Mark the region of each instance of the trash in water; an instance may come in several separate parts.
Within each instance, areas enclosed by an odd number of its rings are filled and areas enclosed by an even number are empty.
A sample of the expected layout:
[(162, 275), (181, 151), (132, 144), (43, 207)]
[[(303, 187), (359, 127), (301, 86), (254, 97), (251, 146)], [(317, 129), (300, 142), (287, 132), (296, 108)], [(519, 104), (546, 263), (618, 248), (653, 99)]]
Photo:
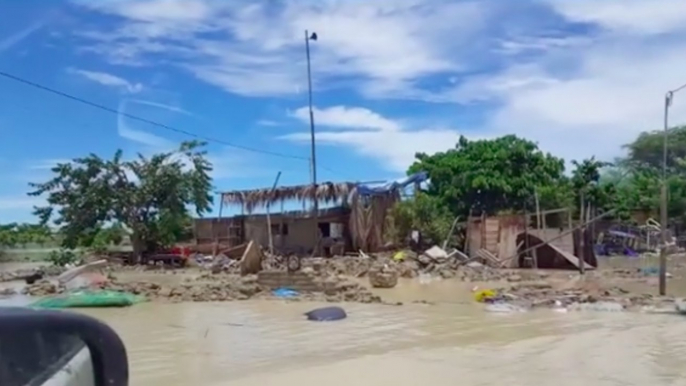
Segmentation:
[(332, 321), (344, 319), (348, 316), (342, 308), (338, 307), (325, 307), (312, 310), (306, 313), (307, 319), (313, 321)]
[(507, 303), (491, 303), (486, 305), (485, 310), (488, 312), (503, 313), (524, 312), (527, 310), (522, 307), (515, 305)]
[(279, 288), (272, 291), (272, 294), (277, 297), (284, 298), (288, 298), (295, 297), (299, 295), (299, 292), (289, 288), (287, 288), (281, 287), (283, 288)]
[(612, 302), (606, 301), (608, 302), (584, 303), (574, 303), (570, 305), (567, 309), (577, 311), (585, 311), (608, 312), (620, 312), (625, 310), (625, 307), (621, 303)]
[(497, 296), (497, 292), (493, 290), (489, 289), (484, 289), (486, 290), (482, 290), (476, 291), (474, 293), (474, 300), (477, 302), (481, 302), (481, 303), (485, 302), (490, 299), (495, 299)]

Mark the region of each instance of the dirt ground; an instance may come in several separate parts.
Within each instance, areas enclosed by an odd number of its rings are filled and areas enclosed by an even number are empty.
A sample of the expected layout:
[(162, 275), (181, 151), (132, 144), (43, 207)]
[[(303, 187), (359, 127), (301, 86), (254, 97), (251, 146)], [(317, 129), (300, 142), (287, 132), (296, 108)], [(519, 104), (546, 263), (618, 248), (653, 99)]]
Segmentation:
[[(621, 305), (623, 309), (632, 310), (673, 306), (678, 297), (686, 296), (686, 254), (670, 255), (668, 287), (670, 296), (657, 296), (656, 258), (651, 256), (635, 259), (620, 257), (602, 259), (599, 269), (586, 272), (583, 276), (574, 271), (518, 269), (498, 269), (479, 264), (462, 265), (445, 262), (438, 264), (422, 262), (415, 256), (396, 261), (389, 256), (354, 256), (303, 259), (301, 269), (313, 278), (322, 291), (300, 293), (286, 300), (292, 301), (305, 300), (319, 300), (332, 302), (349, 301), (367, 303), (398, 304), (383, 301), (383, 291), (371, 291), (369, 287), (388, 288), (395, 286), (398, 278), (421, 280), (428, 278), (469, 283), (475, 294), (484, 289), (492, 290), (487, 301), (509, 303), (525, 309), (545, 307), (556, 308), (582, 304), (612, 303)], [(237, 266), (233, 264), (222, 270), (199, 267), (181, 269), (111, 266), (105, 272), (109, 279), (102, 288), (141, 294), (153, 301), (226, 301), (256, 298), (276, 298), (271, 289), (259, 286), (256, 275), (241, 276), (237, 274)], [(23, 288), (22, 293), (38, 296), (60, 293), (66, 291), (49, 280), (43, 280)], [(262, 265), (272, 270), (286, 270), (285, 264), (275, 257), (268, 256)], [(15, 280), (31, 273), (25, 270), (0, 274), (0, 281)], [(59, 274), (62, 269), (44, 269), (47, 278)], [(381, 284), (375, 282), (381, 276)], [(432, 299), (424, 299), (427, 304)]]

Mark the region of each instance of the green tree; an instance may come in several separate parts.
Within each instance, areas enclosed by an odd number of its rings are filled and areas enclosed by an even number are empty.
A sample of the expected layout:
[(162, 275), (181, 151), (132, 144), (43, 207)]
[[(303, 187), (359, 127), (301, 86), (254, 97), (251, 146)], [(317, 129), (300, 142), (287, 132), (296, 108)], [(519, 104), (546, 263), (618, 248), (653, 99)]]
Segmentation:
[[(648, 212), (657, 215), (660, 205), (660, 189), (662, 182), (664, 147), (664, 131), (643, 132), (632, 142), (624, 146), (628, 151), (627, 156), (621, 161), (627, 175), (619, 189), (617, 200), (623, 200), (623, 203), (631, 210)], [(677, 221), (686, 222), (686, 126), (670, 128), (668, 132), (667, 166), (668, 217)]]
[(616, 195), (616, 187), (614, 183), (609, 182), (601, 183), (601, 177), (602, 169), (607, 167), (614, 166), (610, 163), (597, 160), (593, 157), (579, 162), (575, 160), (571, 163), (575, 166), (572, 172), (571, 185), (574, 195), (576, 206), (580, 205), (581, 195), (583, 195), (584, 202), (589, 204), (596, 208), (608, 210), (614, 207)]
[(552, 202), (558, 200), (564, 201), (565, 195), (560, 191), (568, 188), (567, 180), (564, 176), (564, 160), (542, 152), (535, 143), (512, 135), (508, 135), (494, 139), (470, 141), (464, 137), (460, 138), (454, 149), (432, 155), (416, 154), (417, 161), (410, 167), (409, 172), (427, 171), (430, 179), (430, 183), (427, 193), (439, 199), (442, 205), (447, 208), (455, 215), (466, 216), (472, 206), (476, 213), (484, 212), (491, 214), (506, 210), (517, 210), (532, 209), (534, 193), (538, 189), (545, 195), (546, 205), (564, 205), (566, 202)]
[(30, 195), (46, 195), (49, 206), (35, 209), (43, 225), (52, 220), (60, 229), (63, 247), (70, 248), (80, 246), (90, 247), (105, 223), (122, 223), (130, 232), (131, 242), (136, 256), (159, 246), (164, 246), (177, 241), (169, 235), (177, 225), (174, 221), (187, 217), (188, 207), (193, 207), (198, 216), (208, 212), (212, 203), (210, 174), (212, 167), (203, 149), (204, 143), (193, 141), (182, 143), (177, 151), (156, 154), (148, 158), (139, 154), (136, 160), (122, 161), (122, 150), (117, 151), (111, 160), (106, 160), (94, 154), (55, 166), (51, 171), (56, 175), (47, 182), (30, 184), (35, 189)]
[(14, 247), (18, 243), (17, 236), (17, 230), (16, 232), (17, 224), (15, 223), (10, 223), (8, 224), (0, 225), (0, 246), (5, 248), (9, 248)]
[(396, 203), (391, 212), (392, 226), (391, 226), (393, 234), (389, 235), (396, 243), (403, 244), (406, 238), (410, 234), (412, 230), (418, 230), (428, 243), (440, 244), (448, 234), (452, 225), (453, 217), (449, 210), (444, 206), (439, 199), (422, 192), (417, 192), (413, 198)]
[[(628, 153), (625, 161), (632, 164), (657, 170), (662, 170), (664, 151), (663, 153), (664, 139), (664, 133), (661, 129), (657, 131), (644, 132), (639, 135), (634, 141), (624, 146)], [(686, 126), (678, 126), (668, 130), (668, 142), (667, 163), (669, 174), (682, 174), (686, 171), (684, 163), (686, 159)]]

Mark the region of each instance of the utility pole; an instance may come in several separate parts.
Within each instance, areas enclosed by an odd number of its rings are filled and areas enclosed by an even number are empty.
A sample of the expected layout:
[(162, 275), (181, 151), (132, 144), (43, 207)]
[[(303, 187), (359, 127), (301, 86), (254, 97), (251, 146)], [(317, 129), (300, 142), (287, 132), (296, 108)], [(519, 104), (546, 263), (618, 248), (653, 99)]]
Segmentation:
[(312, 85), (311, 72), (310, 47), (309, 42), (310, 40), (317, 41), (317, 35), (314, 31), (311, 35), (306, 29), (305, 31), (305, 42), (306, 50), (307, 68), (308, 90), (309, 114), (310, 122), (311, 144), (311, 164), (313, 200), (313, 211), (314, 233), (315, 246), (313, 250), (314, 254), (316, 254), (318, 249), (319, 241), (318, 212), (319, 208), (317, 194), (317, 174), (316, 161), (315, 138), (315, 130), (313, 110)]
[(663, 143), (662, 177), (661, 190), (661, 209), (660, 213), (661, 239), (662, 246), (660, 251), (659, 266), (659, 294), (662, 296), (666, 295), (667, 238), (668, 226), (668, 212), (667, 172), (668, 152), (669, 109), (673, 100), (674, 94), (686, 88), (686, 84), (666, 93), (664, 107), (664, 120)]
[(667, 161), (668, 137), (669, 121), (668, 123), (669, 110), (674, 92), (668, 91), (665, 97), (664, 116), (663, 149), (661, 195), (661, 208), (660, 212), (661, 234), (661, 246), (659, 258), (659, 294), (662, 296), (666, 295), (666, 282), (667, 232), (668, 227), (667, 223), (668, 219), (667, 212)]

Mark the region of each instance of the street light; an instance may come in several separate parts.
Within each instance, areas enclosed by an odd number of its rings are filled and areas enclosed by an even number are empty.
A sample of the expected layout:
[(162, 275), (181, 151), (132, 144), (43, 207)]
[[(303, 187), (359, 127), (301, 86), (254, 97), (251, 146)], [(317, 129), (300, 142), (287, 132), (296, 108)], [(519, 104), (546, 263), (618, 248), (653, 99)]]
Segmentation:
[(318, 214), (317, 185), (316, 153), (315, 148), (315, 131), (313, 109), (311, 72), (310, 51), (309, 40), (316, 41), (318, 38), (316, 32), (309, 33), (306, 29), (304, 34), (305, 40), (307, 64), (308, 89), (309, 105), (310, 130), (311, 138), (311, 171), (312, 175), (314, 214), (313, 213), (315, 243), (314, 252), (317, 253), (317, 248), (319, 241)]
[(659, 271), (659, 294), (662, 296), (666, 295), (666, 269), (668, 217), (667, 212), (667, 203), (668, 199), (667, 190), (667, 173), (669, 116), (669, 110), (673, 100), (674, 94), (686, 88), (686, 84), (667, 92), (665, 97), (664, 118), (663, 143), (662, 181), (661, 192), (661, 237), (662, 247), (660, 252)]

